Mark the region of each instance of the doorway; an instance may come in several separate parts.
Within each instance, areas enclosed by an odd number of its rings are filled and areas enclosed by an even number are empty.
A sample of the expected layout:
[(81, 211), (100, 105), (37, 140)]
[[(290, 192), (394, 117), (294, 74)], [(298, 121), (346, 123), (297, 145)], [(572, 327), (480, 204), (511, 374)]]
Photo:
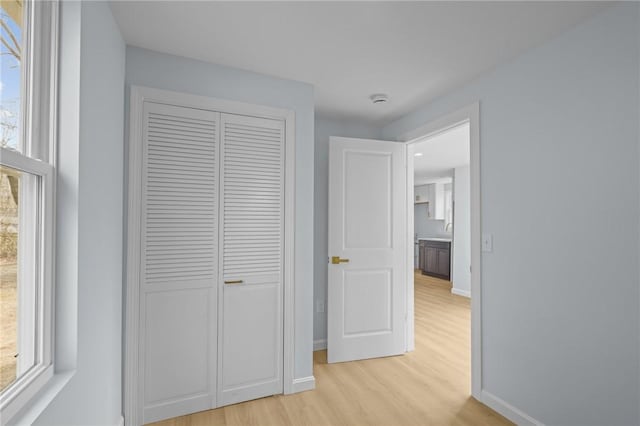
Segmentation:
[(470, 297), (470, 183), (469, 169), (470, 159), (469, 122), (464, 123), (413, 143), (408, 150), (413, 151), (414, 195), (414, 269), (424, 275), (449, 283), (453, 294)]
[[(413, 277), (417, 277), (424, 285), (426, 280), (433, 286), (449, 286), (448, 291), (457, 296), (470, 297), (470, 302), (457, 300), (456, 305), (468, 303), (470, 308), (471, 395), (481, 401), (481, 278), (480, 152), (479, 135), (479, 104), (475, 103), (431, 122), (401, 136), (399, 140), (407, 144), (407, 254), (407, 269), (409, 280), (407, 288), (407, 312), (409, 320), (407, 324), (407, 352), (415, 349), (416, 296)], [(421, 240), (423, 259), (419, 259)], [(417, 164), (420, 173), (413, 175)], [(456, 194), (456, 179), (458, 189)]]
[(469, 293), (473, 295), (470, 309), (471, 335), (471, 369), (472, 395), (480, 400), (481, 381), (480, 338), (480, 228), (478, 103), (433, 121), (392, 141), (330, 137), (328, 240), (328, 362), (352, 361), (401, 354), (415, 350), (414, 267), (414, 182), (413, 171), (414, 147), (416, 143), (468, 122), (469, 146), (470, 202), (471, 206), (470, 233), (471, 281)]

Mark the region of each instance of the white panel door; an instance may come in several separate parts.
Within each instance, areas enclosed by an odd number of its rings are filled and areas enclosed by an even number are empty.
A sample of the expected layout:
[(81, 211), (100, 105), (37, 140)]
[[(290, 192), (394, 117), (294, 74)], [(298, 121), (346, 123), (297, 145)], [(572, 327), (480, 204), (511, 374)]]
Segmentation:
[(142, 181), (140, 323), (140, 399), (143, 405), (143, 422), (146, 423), (212, 408), (216, 403), (216, 343), (217, 296), (215, 283), (218, 277), (218, 169), (219, 146), (218, 139), (219, 114), (215, 112), (144, 102)]
[(404, 143), (331, 137), (330, 144), (329, 185), (328, 286), (328, 362), (338, 362), (401, 354), (405, 351), (406, 284), (406, 148)]
[(219, 346), (218, 369), (218, 385), (219, 405), (226, 405), (283, 392), (283, 277), (284, 151), (284, 121), (225, 114), (221, 115), (221, 185), (222, 191), (221, 212), (222, 247), (220, 251), (219, 318), (218, 338)]

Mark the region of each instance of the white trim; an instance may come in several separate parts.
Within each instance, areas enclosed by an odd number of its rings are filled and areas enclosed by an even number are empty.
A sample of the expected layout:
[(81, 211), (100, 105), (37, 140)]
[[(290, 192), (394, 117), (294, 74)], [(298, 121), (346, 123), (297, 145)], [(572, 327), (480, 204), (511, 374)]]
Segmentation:
[(414, 204), (415, 200), (414, 187), (414, 160), (415, 146), (409, 142), (407, 145), (406, 176), (407, 204), (408, 202), (407, 215), (405, 225), (407, 242), (406, 258), (407, 278), (405, 310), (406, 334), (405, 342), (407, 352), (415, 350), (415, 330), (414, 285), (415, 257), (414, 214)]
[(141, 192), (142, 170), (140, 166), (142, 158), (143, 102), (152, 102), (227, 113), (284, 120), (286, 136), (285, 147), (285, 203), (284, 212), (285, 220), (283, 305), (284, 309), (283, 360), (283, 390), (285, 394), (299, 392), (313, 386), (300, 379), (294, 379), (295, 324), (294, 320), (295, 306), (295, 137), (295, 113), (290, 110), (207, 97), (139, 86), (131, 86), (130, 105), (128, 175), (128, 200), (126, 224), (127, 245), (126, 274), (124, 384), (124, 416), (126, 424), (132, 426), (141, 424), (142, 412), (139, 378), (139, 298), (141, 211)]
[[(34, 244), (25, 249), (19, 245), (19, 256), (31, 255), (30, 250), (35, 250), (35, 258), (26, 257), (26, 267), (30, 269), (28, 278), (36, 283), (34, 291), (29, 293), (30, 311), (34, 317), (28, 324), (31, 328), (29, 333), (18, 323), (18, 341), (31, 337), (30, 333), (35, 328), (34, 344), (23, 345), (18, 342), (18, 350), (31, 350), (29, 361), (34, 367), (27, 370), (30, 365), (17, 364), (19, 376), (16, 381), (0, 393), (0, 415), (7, 423), (28, 404), (40, 390), (44, 388), (53, 376), (52, 336), (53, 330), (53, 246), (53, 236), (54, 218), (53, 205), (55, 195), (54, 170), (50, 164), (31, 158), (10, 149), (0, 148), (1, 164), (39, 178), (39, 182), (34, 181), (31, 189), (36, 191), (33, 197), (23, 197), (29, 192), (21, 188), (20, 196), (29, 203), (20, 210), (21, 231), (27, 230), (29, 238), (34, 240)], [(20, 368), (28, 371), (21, 372)], [(28, 276), (21, 274), (21, 278)], [(31, 205), (32, 200), (36, 205)]]
[(52, 175), (53, 167), (49, 164), (36, 159), (31, 158), (11, 149), (0, 147), (0, 151), (2, 162), (2, 164), (15, 169), (40, 176), (44, 176), (50, 174)]
[(119, 420), (117, 421), (116, 426), (123, 426), (125, 425), (124, 418), (123, 416), (120, 416)]
[(142, 424), (142, 409), (139, 402), (138, 388), (139, 368), (138, 362), (139, 344), (139, 288), (140, 266), (141, 205), (140, 201), (141, 193), (141, 184), (142, 144), (133, 142), (142, 140), (143, 118), (142, 114), (143, 110), (144, 95), (135, 87), (131, 87), (130, 104), (128, 174), (127, 184), (128, 192), (128, 201), (126, 215), (127, 254), (125, 261), (126, 278), (125, 321), (124, 382), (124, 416), (127, 425), (133, 426)]
[(38, 1), (26, 1), (23, 13), (29, 21), (24, 36), (24, 56), (27, 65), (22, 68), (22, 86), (21, 96), (24, 101), (22, 112), (21, 134), (23, 135), (23, 152), (27, 155), (53, 164), (56, 152), (55, 145), (56, 135), (58, 36), (59, 5), (58, 0), (44, 2)]
[[(471, 292), (472, 296), (471, 301), (471, 382), (472, 396), (480, 400), (482, 388), (482, 354), (481, 275), (481, 228), (480, 141), (480, 122), (479, 101), (434, 120), (416, 129), (401, 135), (397, 140), (411, 144), (436, 135), (466, 122), (470, 123), (470, 146), (471, 208)], [(411, 239), (407, 242), (413, 251), (413, 231), (412, 222), (407, 225), (411, 231)], [(412, 323), (413, 317), (408, 320), (408, 326)], [(413, 205), (413, 198), (409, 198), (409, 202)], [(408, 300), (409, 305), (414, 300)]]
[(293, 393), (303, 392), (315, 389), (315, 376), (308, 376), (306, 377), (293, 379), (292, 384)]
[(313, 351), (327, 350), (327, 338), (323, 339), (314, 340), (313, 345)]
[(196, 108), (223, 113), (234, 114), (288, 121), (295, 116), (293, 111), (287, 109), (247, 103), (218, 98), (190, 94), (141, 86), (133, 85), (131, 88), (131, 96), (137, 91), (137, 96), (141, 97), (144, 101), (190, 108)]
[(295, 348), (295, 323), (294, 319), (295, 311), (295, 195), (296, 154), (295, 143), (295, 113), (291, 111), (283, 111), (285, 123), (285, 188), (284, 225), (284, 291), (283, 312), (284, 317), (283, 346), (283, 394), (295, 393), (294, 372)]
[(471, 292), (467, 290), (463, 290), (455, 288), (452, 288), (451, 291), (452, 294), (469, 298), (471, 297)]
[(531, 417), (517, 408), (511, 405), (505, 401), (482, 389), (480, 401), (511, 421), (520, 426), (544, 426), (543, 423)]
[(55, 373), (51, 379), (47, 383), (39, 394), (38, 398), (30, 401), (28, 405), (23, 408), (12, 420), (5, 423), (8, 425), (32, 425), (42, 413), (49, 405), (57, 395), (66, 385), (71, 379), (76, 372), (72, 371), (71, 372), (59, 373)]

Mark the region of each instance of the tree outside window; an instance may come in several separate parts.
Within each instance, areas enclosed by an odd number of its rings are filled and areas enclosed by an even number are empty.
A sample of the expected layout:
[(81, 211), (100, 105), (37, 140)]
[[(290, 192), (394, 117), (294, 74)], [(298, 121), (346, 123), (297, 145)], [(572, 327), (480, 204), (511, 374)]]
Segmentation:
[[(19, 174), (9, 168), (1, 167), (0, 172), (0, 391), (4, 389), (16, 380), (18, 351), (17, 344), (18, 336), (18, 283), (17, 260), (18, 256), (19, 186)], [(21, 65), (22, 41), (23, 2), (19, 0), (8, 1), (2, 0), (0, 6), (0, 146), (13, 149), (20, 149), (19, 138), (21, 103)]]

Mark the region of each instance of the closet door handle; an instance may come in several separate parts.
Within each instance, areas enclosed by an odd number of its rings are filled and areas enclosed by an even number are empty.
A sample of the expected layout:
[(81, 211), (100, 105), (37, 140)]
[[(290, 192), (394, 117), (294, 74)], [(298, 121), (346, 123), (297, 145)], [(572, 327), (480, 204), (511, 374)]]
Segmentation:
[(224, 281), (224, 284), (230, 285), (235, 284), (242, 284), (243, 282), (243, 280), (227, 280), (229, 281)]

